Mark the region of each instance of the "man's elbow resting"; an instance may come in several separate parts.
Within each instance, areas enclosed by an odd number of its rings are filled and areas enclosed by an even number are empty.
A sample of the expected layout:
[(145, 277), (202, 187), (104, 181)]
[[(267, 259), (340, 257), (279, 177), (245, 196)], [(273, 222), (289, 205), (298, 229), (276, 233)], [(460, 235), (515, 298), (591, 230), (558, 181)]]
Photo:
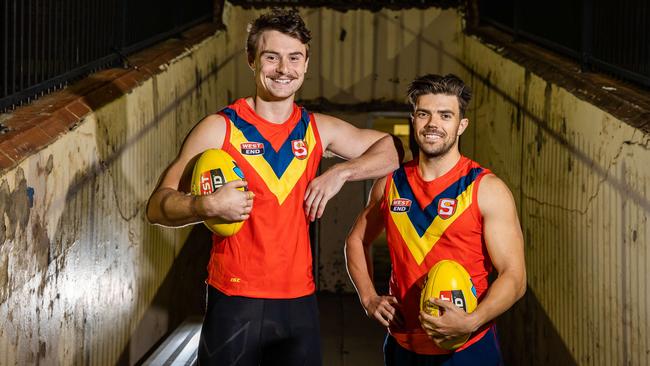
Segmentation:
[(399, 164), (403, 157), (403, 147), (401, 146), (401, 142), (398, 138), (394, 136), (389, 134), (385, 134), (379, 141), (386, 145), (386, 149), (390, 152), (390, 159), (386, 162), (388, 167), (390, 168), (390, 172), (396, 170), (399, 166)]

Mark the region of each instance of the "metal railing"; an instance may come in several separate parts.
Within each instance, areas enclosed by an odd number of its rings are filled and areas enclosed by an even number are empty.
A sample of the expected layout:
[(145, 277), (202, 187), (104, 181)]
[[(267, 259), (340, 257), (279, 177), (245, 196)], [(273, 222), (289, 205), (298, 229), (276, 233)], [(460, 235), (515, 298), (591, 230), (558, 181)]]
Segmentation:
[(618, 77), (650, 87), (650, 3), (646, 0), (628, 0), (617, 2), (602, 0), (574, 0), (570, 1), (554, 0), (543, 1), (507, 0), (494, 1), (486, 0), (479, 0), (479, 16), (481, 22), (496, 26), (511, 33), (517, 38), (527, 39), (579, 61), (583, 70), (597, 69)]
[(287, 7), (327, 7), (337, 9), (358, 9), (356, 8), (378, 10), (383, 8), (396, 9), (412, 8), (415, 7), (424, 8), (433, 6), (442, 8), (455, 7), (459, 6), (463, 2), (460, 0), (229, 0), (230, 3), (245, 7), (268, 7), (272, 6)]
[(103, 68), (119, 65), (124, 62), (125, 56), (172, 36), (198, 23), (211, 20), (213, 15), (213, 0), (47, 0), (0, 0), (0, 111), (13, 107), (52, 90), (62, 87), (71, 81)]

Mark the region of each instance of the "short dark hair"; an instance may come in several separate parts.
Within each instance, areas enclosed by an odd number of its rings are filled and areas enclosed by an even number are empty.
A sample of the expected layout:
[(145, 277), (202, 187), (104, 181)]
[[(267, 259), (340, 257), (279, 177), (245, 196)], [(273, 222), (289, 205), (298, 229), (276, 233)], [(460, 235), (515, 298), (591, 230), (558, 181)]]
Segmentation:
[(471, 88), (467, 85), (457, 76), (453, 74), (448, 74), (444, 76), (433, 74), (428, 74), (418, 77), (409, 84), (407, 93), (407, 97), (410, 104), (415, 108), (418, 98), (423, 95), (430, 94), (440, 94), (456, 96), (458, 100), (460, 116), (461, 120), (464, 117), (466, 109), (471, 99), (472, 93)]
[(248, 36), (246, 46), (247, 55), (249, 64), (253, 62), (256, 56), (257, 50), (257, 45), (260, 34), (265, 31), (270, 30), (275, 30), (299, 40), (302, 44), (306, 45), (307, 53), (306, 57), (309, 57), (309, 43), (311, 39), (311, 34), (297, 10), (293, 9), (288, 9), (274, 8), (269, 12), (261, 15), (248, 25)]

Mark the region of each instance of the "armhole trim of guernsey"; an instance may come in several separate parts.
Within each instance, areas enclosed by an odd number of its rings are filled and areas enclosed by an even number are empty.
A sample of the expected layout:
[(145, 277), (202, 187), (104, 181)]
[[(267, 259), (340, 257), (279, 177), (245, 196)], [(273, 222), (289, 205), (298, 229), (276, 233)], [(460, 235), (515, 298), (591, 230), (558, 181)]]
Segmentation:
[[(392, 172), (388, 175), (387, 175), (385, 184), (384, 188), (384, 192), (382, 196), (382, 200), (380, 206), (381, 212), (382, 210), (382, 215), (388, 215), (389, 211), (388, 210), (389, 206), (388, 201), (388, 197), (390, 190), (390, 185), (393, 180), (393, 176), (394, 172)], [(402, 167), (398, 168), (399, 169)]]
[(222, 116), (224, 119), (226, 130), (224, 136), (224, 140), (221, 147), (222, 150), (227, 150), (226, 147), (231, 145), (230, 142), (231, 125), (231, 121), (230, 120), (226, 114), (221, 111), (217, 113)]
[(478, 202), (478, 193), (480, 184), (483, 178), (484, 177), (490, 174), (494, 174), (492, 172), (484, 168), (484, 169), (475, 180), (473, 189), (472, 194), (472, 213), (475, 219), (482, 227), (483, 223), (482, 215), (480, 209)]
[(312, 112), (307, 111), (309, 118), (309, 122), (312, 126), (312, 130), (317, 141), (318, 149), (320, 150), (316, 151), (319, 155), (319, 159), (323, 154), (324, 153), (323, 148), (322, 142), (318, 128), (315, 116)]

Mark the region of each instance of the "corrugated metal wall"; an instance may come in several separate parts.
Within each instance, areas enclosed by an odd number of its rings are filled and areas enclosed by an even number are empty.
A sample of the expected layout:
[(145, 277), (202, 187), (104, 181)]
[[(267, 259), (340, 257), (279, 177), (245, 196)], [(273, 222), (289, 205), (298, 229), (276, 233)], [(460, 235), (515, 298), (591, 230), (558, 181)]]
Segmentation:
[(341, 12), (323, 8), (301, 10), (313, 35), (311, 59), (305, 85), (297, 97), (301, 99), (313, 100), (322, 97), (334, 102), (350, 104), (375, 100), (386, 100), (404, 102), (406, 87), (414, 76), (427, 72), (439, 72), (459, 69), (455, 57), (458, 53), (458, 37), (454, 32), (440, 32), (436, 29), (457, 29), (458, 18), (455, 11), (432, 8), (424, 10), (419, 9), (370, 11), (364, 10), (352, 10)]
[[(650, 259), (648, 252), (650, 201), (648, 186), (650, 175), (650, 138), (606, 113), (505, 59), (473, 38), (465, 38), (463, 52), (468, 69), (464, 73), (474, 88), (476, 98), (469, 115), (472, 126), (462, 141), (463, 149), (506, 181), (516, 197), (525, 234), (529, 292), (517, 309), (509, 314), (502, 332), (511, 344), (506, 346), (515, 364), (646, 365), (650, 363), (649, 308), (648, 300)], [(556, 342), (563, 347), (548, 347)]]

